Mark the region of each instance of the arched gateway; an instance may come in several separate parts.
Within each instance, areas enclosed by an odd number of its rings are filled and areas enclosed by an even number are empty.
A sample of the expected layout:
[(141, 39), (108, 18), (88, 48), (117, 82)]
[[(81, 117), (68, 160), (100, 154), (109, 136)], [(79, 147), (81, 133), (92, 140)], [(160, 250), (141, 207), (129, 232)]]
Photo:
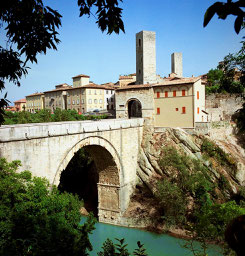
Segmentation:
[(119, 217), (121, 207), (120, 202), (120, 175), (121, 165), (119, 156), (112, 144), (108, 141), (101, 137), (96, 136), (92, 136), (84, 139), (80, 141), (75, 145), (71, 149), (66, 155), (62, 161), (56, 173), (53, 183), (58, 186), (59, 184), (61, 174), (66, 167), (69, 163), (73, 156), (80, 148), (85, 148), (94, 161), (97, 170), (98, 178), (97, 188), (98, 194), (98, 215), (99, 221), (104, 222), (110, 221)]
[(136, 99), (130, 99), (127, 104), (128, 106), (128, 118), (142, 118), (142, 106), (140, 101)]

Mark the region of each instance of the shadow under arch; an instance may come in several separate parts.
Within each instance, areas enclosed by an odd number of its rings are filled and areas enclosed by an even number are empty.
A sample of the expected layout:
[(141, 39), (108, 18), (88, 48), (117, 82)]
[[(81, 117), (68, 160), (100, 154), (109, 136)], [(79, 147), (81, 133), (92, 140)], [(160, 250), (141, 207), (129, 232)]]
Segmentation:
[[(83, 147), (89, 155), (93, 159), (97, 173), (96, 178), (94, 179), (97, 190), (97, 202), (93, 202), (98, 209), (98, 215), (99, 221), (108, 222), (107, 219), (116, 219), (120, 214), (120, 191), (121, 177), (120, 179), (121, 171), (121, 164), (119, 156), (117, 152), (111, 143), (105, 139), (101, 137), (97, 136), (92, 136), (83, 139), (73, 146), (65, 156), (59, 166), (54, 179), (53, 184), (58, 185), (60, 182), (60, 178), (62, 173), (66, 168), (76, 152), (77, 152)], [(91, 182), (91, 179), (87, 181)], [(95, 197), (92, 198), (95, 200)], [(92, 189), (92, 183), (91, 186)]]
[(127, 103), (128, 116), (129, 120), (131, 118), (142, 118), (142, 106), (141, 102), (137, 99), (136, 98), (132, 98), (130, 99), (129, 99)]

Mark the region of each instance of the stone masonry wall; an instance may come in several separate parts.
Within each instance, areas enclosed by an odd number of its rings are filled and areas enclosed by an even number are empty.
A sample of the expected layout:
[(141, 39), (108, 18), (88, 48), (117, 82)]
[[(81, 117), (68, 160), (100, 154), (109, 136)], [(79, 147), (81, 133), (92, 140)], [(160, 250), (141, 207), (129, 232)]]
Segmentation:
[(212, 94), (207, 96), (206, 97), (206, 111), (208, 112), (209, 120), (210, 122), (223, 121), (230, 121), (232, 116), (236, 111), (237, 110), (241, 108), (243, 103), (243, 99), (241, 94)]

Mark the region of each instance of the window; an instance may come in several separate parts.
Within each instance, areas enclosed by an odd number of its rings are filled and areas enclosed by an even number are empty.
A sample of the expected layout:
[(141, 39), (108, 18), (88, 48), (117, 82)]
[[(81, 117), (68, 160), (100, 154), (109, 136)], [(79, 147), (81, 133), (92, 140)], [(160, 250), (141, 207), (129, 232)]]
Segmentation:
[(102, 90), (100, 90), (100, 95), (102, 95)]
[(75, 105), (75, 100), (74, 101), (73, 99), (72, 104)]
[(165, 97), (168, 97), (168, 91), (165, 91)]
[(174, 90), (173, 93), (173, 97), (176, 97), (176, 90)]
[(79, 104), (79, 99), (77, 99), (77, 104)]
[(84, 99), (83, 100), (82, 98), (81, 103), (84, 104)]
[(160, 108), (157, 108), (157, 115), (160, 115)]
[(71, 102), (69, 98), (68, 100), (68, 104), (72, 103)]
[(108, 90), (106, 90), (106, 94), (108, 94)]
[(88, 102), (90, 104), (92, 104), (92, 99), (89, 99)]
[(185, 96), (186, 95), (186, 91), (184, 90), (182, 90), (182, 96)]
[(160, 92), (157, 92), (157, 98), (160, 98)]
[(96, 89), (95, 91), (94, 89), (94, 95), (98, 94), (97, 93)]
[(199, 91), (197, 91), (197, 100), (199, 100)]
[(89, 90), (89, 95), (91, 95), (91, 90)]
[(141, 70), (139, 68), (139, 74), (141, 74)]
[(97, 104), (97, 99), (94, 99), (94, 104)]
[(139, 39), (139, 47), (141, 47), (141, 39)]
[(111, 98), (111, 102), (113, 102), (113, 100), (115, 99)]
[(108, 104), (109, 100), (107, 97), (107, 102)]
[(200, 110), (198, 106), (197, 108), (197, 114), (201, 113), (200, 112)]
[(101, 100), (100, 98), (99, 103), (102, 104), (102, 99)]
[(178, 111), (178, 108), (176, 108), (176, 111)]
[(186, 114), (186, 107), (182, 107), (182, 114)]

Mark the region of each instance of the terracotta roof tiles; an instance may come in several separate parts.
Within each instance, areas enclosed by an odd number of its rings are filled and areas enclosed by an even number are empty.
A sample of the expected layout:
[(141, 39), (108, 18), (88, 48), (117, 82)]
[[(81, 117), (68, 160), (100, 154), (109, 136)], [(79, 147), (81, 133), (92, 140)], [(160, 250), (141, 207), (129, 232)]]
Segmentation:
[(90, 78), (90, 76), (83, 74), (82, 74), (72, 77), (72, 79), (82, 77)]

